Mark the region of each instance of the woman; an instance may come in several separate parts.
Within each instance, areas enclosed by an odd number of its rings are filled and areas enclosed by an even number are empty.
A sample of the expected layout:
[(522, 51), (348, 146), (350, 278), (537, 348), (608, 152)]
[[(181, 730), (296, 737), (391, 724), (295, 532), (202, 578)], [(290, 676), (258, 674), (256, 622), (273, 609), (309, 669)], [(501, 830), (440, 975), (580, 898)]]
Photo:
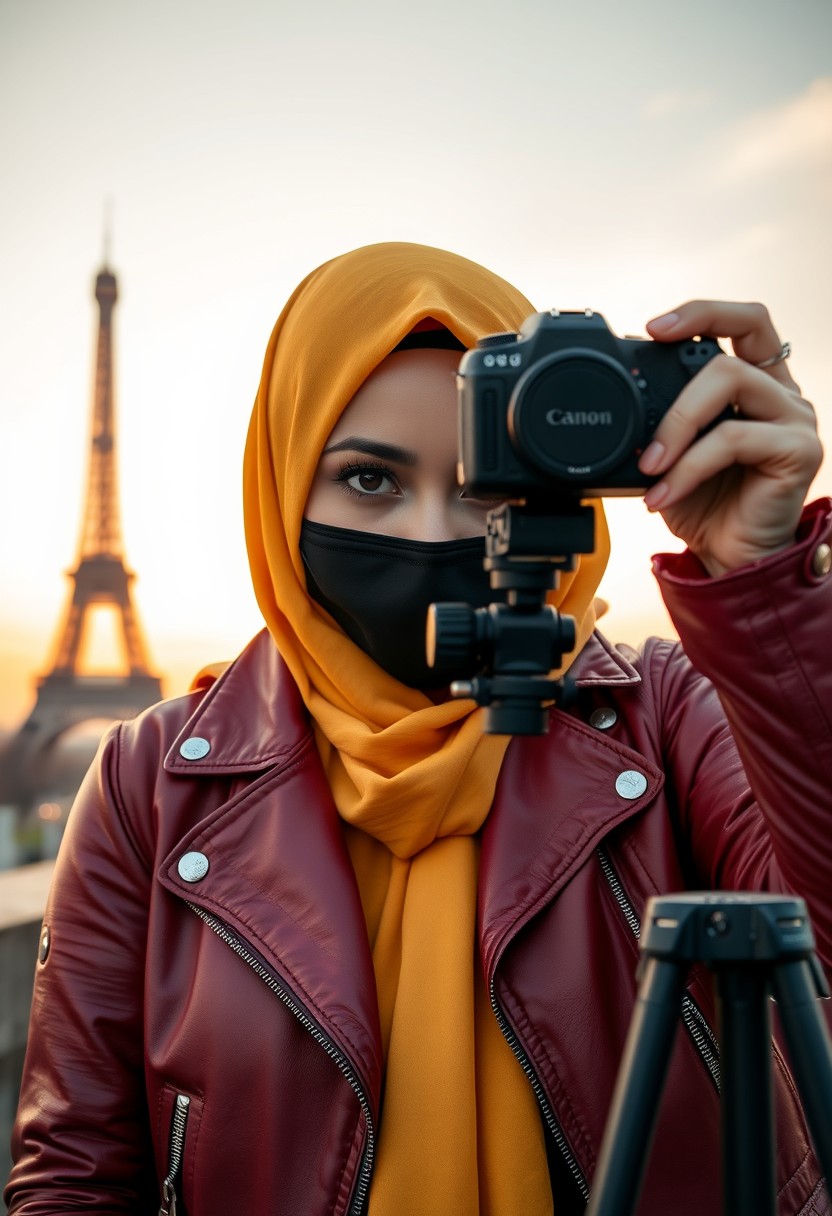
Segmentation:
[[(555, 601), (578, 620), (578, 645), (565, 661), (580, 695), (540, 739), (482, 735), (482, 712), (433, 686), (410, 615), (413, 600), (490, 599), (480, 566), (486, 504), (464, 497), (456, 482), (455, 364), (481, 334), (516, 329), (533, 307), (507, 283), (463, 258), (421, 246), (394, 244), (359, 249), (318, 268), (292, 295), (273, 331), (248, 436), (244, 483), (247, 540), (255, 588), (268, 627), (224, 673), (108, 734), (71, 817), (46, 914), (8, 1200), (15, 1216), (62, 1211), (220, 1213), (571, 1213), (584, 1207), (634, 996), (637, 917), (649, 894), (698, 886), (797, 891), (808, 900), (824, 960), (832, 961), (832, 887), (828, 646), (830, 503), (800, 509), (821, 457), (810, 406), (799, 397), (768, 314), (757, 305), (691, 303), (648, 326), (657, 341), (706, 333), (733, 340), (734, 357), (714, 359), (682, 392), (641, 461), (657, 481), (645, 499), (690, 546), (686, 554), (656, 558), (657, 578), (696, 671), (678, 645), (652, 641), (641, 655), (611, 648), (594, 630), (593, 601), (608, 549), (599, 505), (597, 550), (564, 579)], [(718, 1107), (709, 987), (694, 972), (675, 1056), (640, 1211), (691, 1213), (719, 1204)], [(780, 1212), (829, 1211), (792, 1088), (778, 1064)], [(695, 437), (731, 401), (742, 417)]]

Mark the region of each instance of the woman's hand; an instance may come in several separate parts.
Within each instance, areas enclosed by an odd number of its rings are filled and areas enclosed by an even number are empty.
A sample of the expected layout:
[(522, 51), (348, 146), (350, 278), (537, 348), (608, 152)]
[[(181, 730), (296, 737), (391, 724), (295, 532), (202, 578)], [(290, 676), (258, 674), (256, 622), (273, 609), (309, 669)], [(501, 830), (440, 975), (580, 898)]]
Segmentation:
[[(777, 354), (782, 344), (766, 309), (758, 304), (694, 301), (648, 323), (649, 336), (660, 341), (677, 341), (697, 335), (731, 339), (734, 357), (716, 356), (686, 385), (659, 426), (638, 465), (643, 473), (661, 478), (644, 496), (648, 509), (660, 512), (671, 531), (685, 541), (714, 577), (770, 555), (793, 544), (805, 496), (823, 458), (812, 406), (802, 398), (784, 360), (762, 369), (754, 365)], [(731, 404), (737, 408), (737, 418), (723, 421), (703, 436), (698, 434)]]

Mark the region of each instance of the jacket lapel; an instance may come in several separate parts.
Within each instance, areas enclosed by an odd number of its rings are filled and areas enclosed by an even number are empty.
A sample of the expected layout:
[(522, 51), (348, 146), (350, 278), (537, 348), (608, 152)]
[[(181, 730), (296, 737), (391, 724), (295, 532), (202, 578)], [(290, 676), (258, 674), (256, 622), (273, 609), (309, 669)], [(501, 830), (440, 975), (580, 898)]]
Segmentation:
[[(251, 783), (235, 783), (237, 791), (182, 837), (160, 866), (159, 879), (166, 889), (218, 919), (248, 946), (355, 1068), (375, 1105), (380, 1091), (382, 1063), (375, 982), (362, 908), (340, 825), (298, 692), (267, 636), (261, 636), (213, 686), (168, 753), (165, 767), (168, 773), (206, 778), (206, 803), (211, 796), (209, 779), (225, 774), (253, 773)], [(211, 749), (194, 762), (184, 758), (179, 748), (193, 738), (205, 740)], [(202, 854), (208, 868), (196, 881), (183, 858), (190, 853)]]
[[(479, 914), (482, 957), (489, 980), (506, 945), (532, 917), (560, 891), (609, 831), (641, 812), (656, 798), (664, 783), (663, 773), (648, 758), (565, 712), (553, 710), (548, 736), (513, 739), (503, 764), (493, 807), (483, 831), (479, 889)], [(638, 685), (641, 677), (625, 657), (595, 635), (570, 673), (577, 687), (628, 687)]]
[[(374, 1097), (379, 1093), (382, 1064), (375, 983), (364, 917), (340, 823), (319, 760), (300, 695), (268, 635), (263, 633), (211, 687), (167, 754), (165, 771), (190, 778), (236, 774), (252, 778), (183, 837), (163, 862), (158, 875), (165, 888), (224, 922), (260, 956), (354, 1064)], [(564, 712), (554, 710), (548, 737), (515, 739), (508, 750), (482, 840), (479, 889), (481, 948), (489, 979), (507, 943), (539, 909), (554, 898), (607, 832), (649, 806), (663, 785), (663, 773), (644, 757)], [(627, 659), (597, 636), (590, 641), (570, 673), (578, 687), (632, 687), (641, 679)], [(202, 853), (209, 866), (197, 882), (182, 877), (180, 862), (187, 852)], [(201, 739), (198, 759), (188, 759), (188, 742)], [(637, 782), (619, 779), (635, 772)]]

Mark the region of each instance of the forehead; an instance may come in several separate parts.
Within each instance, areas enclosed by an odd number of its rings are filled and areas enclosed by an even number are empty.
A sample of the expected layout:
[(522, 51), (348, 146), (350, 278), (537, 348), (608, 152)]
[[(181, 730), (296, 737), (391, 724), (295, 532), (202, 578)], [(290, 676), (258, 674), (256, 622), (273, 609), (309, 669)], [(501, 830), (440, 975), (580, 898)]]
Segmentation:
[(408, 432), (415, 435), (446, 418), (455, 426), (456, 420), (456, 396), (455, 374), (461, 355), (454, 350), (415, 349), (396, 352), (387, 356), (361, 386), (343, 412), (330, 435), (330, 440), (338, 441), (350, 435), (375, 436), (391, 436)]

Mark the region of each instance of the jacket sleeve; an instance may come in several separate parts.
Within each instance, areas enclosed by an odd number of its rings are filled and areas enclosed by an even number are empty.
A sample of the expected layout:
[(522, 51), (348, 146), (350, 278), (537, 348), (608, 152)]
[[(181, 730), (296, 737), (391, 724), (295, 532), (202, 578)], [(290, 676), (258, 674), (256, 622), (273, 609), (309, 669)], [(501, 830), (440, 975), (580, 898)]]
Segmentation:
[[(832, 646), (832, 580), (829, 548), (832, 502), (823, 500), (806, 509), (795, 546), (749, 567), (710, 580), (691, 553), (654, 558), (654, 568), (667, 606), (691, 663), (715, 688), (731, 730), (732, 740), (715, 724), (699, 738), (686, 740), (697, 757), (698, 773), (688, 772), (687, 810), (681, 811), (699, 871), (714, 887), (789, 891), (806, 899), (822, 959), (832, 965)], [(738, 796), (733, 745), (742, 762), (750, 793)], [(688, 692), (676, 687), (673, 699), (701, 696), (692, 680)]]
[(80, 1210), (111, 1215), (155, 1210), (158, 1201), (145, 1100), (142, 1023), (144, 961), (151, 868), (126, 817), (118, 785), (118, 762), (123, 726), (115, 726), (108, 733), (76, 799), (61, 847), (46, 910), (44, 932), (48, 931), (48, 954), (37, 964), (24, 1077), (12, 1145), (14, 1164), (5, 1194), (11, 1216), (50, 1216)]

